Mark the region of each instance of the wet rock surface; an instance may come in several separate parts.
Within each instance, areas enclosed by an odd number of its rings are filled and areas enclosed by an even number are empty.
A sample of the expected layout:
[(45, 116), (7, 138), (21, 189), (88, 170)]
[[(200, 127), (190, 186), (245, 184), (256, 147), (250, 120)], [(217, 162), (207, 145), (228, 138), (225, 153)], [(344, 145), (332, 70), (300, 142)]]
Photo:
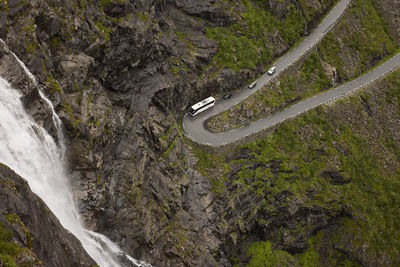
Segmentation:
[(15, 57), (9, 49), (6, 44), (0, 41), (0, 77), (6, 80), (15, 88), (21, 92), (21, 100), (25, 108), (28, 112), (35, 120), (37, 122), (51, 134), (56, 141), (57, 139), (56, 130), (54, 124), (48, 122), (52, 122), (52, 111), (48, 104), (39, 96), (40, 86), (35, 84), (20, 65)]
[(59, 221), (40, 198), (31, 191), (27, 182), (8, 167), (0, 163), (0, 220), (3, 224), (14, 232), (14, 236), (13, 241), (23, 247), (27, 248), (32, 252), (29, 259), (22, 259), (21, 264), (29, 264), (29, 266), (70, 266), (92, 266), (96, 263), (86, 253), (78, 239), (62, 227)]

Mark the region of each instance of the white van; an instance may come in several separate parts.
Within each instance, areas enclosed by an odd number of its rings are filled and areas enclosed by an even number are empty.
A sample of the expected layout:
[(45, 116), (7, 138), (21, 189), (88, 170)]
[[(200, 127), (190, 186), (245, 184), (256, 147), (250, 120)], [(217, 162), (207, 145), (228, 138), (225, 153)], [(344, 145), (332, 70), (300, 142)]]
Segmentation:
[(256, 80), (255, 82), (253, 82), (249, 85), (248, 86), (249, 89), (253, 89), (257, 84)]
[(267, 73), (270, 75), (273, 75), (275, 73), (276, 69), (276, 67), (274, 66), (270, 68)]

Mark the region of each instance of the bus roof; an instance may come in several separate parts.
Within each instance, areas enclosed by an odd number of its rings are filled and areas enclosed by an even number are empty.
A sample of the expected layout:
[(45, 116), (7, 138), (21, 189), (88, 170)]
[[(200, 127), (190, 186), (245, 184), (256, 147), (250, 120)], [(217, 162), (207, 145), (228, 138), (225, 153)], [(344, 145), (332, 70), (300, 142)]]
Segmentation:
[(215, 101), (215, 98), (213, 97), (209, 97), (191, 106), (192, 109), (196, 110), (201, 107), (204, 106), (204, 105), (209, 103)]

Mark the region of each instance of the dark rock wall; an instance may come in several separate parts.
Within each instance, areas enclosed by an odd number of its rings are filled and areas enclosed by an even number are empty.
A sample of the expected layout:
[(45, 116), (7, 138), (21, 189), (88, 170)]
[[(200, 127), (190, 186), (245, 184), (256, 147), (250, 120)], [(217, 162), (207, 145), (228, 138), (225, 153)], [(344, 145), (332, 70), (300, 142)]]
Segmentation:
[[(236, 21), (235, 14), (245, 11), (240, 1), (182, 1), (178, 0), (126, 1), (75, 1), (38, 0), (26, 1), (0, 1), (0, 37), (28, 66), (52, 100), (64, 124), (67, 140), (69, 169), (81, 210), (89, 227), (105, 234), (134, 256), (160, 266), (228, 266), (232, 264), (222, 250), (230, 222), (236, 220), (238, 214), (246, 213), (246, 205), (230, 211), (232, 218), (227, 221), (223, 218), (229, 208), (213, 192), (213, 183), (194, 167), (198, 161), (185, 141), (180, 128), (180, 115), (189, 105), (207, 96), (236, 88), (261, 71), (262, 67), (234, 71), (224, 67), (218, 71), (207, 67), (218, 50), (218, 43), (205, 37), (206, 26), (228, 26)], [(13, 76), (21, 76), (21, 70), (13, 69), (9, 54), (1, 49), (0, 73), (13, 82)], [(311, 26), (333, 1), (311, 1), (304, 1), (316, 11), (304, 15)], [(284, 18), (290, 1), (266, 1), (262, 7), (268, 9), (279, 18)], [(33, 88), (26, 80), (27, 86), (17, 82), (13, 83), (18, 89)], [(256, 225), (248, 216), (249, 228)], [(259, 201), (246, 195), (247, 201)], [(325, 222), (330, 219), (322, 216)]]

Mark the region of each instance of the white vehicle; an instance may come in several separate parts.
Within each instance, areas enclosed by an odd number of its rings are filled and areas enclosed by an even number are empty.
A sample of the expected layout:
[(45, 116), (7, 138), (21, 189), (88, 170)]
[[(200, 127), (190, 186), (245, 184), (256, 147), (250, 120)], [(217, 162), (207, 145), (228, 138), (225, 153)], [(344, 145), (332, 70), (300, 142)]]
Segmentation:
[(275, 73), (276, 69), (276, 67), (274, 66), (272, 67), (268, 70), (268, 74), (271, 75)]
[(189, 108), (189, 113), (193, 116), (194, 116), (214, 106), (215, 102), (215, 98), (213, 97), (209, 97), (193, 105)]
[(255, 81), (251, 83), (248, 87), (250, 89), (254, 88), (257, 84), (257, 82)]

